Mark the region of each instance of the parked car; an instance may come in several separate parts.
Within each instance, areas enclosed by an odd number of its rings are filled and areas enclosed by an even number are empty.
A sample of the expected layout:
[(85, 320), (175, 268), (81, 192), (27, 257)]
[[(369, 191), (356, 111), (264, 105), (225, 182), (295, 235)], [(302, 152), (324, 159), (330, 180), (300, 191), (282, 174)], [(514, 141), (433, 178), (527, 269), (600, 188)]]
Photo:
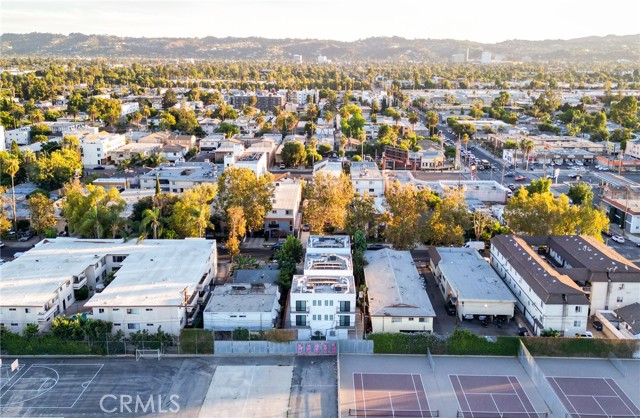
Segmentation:
[(602, 331), (603, 327), (603, 324), (599, 321), (598, 320), (594, 320), (593, 323), (593, 327), (598, 331)]
[(593, 336), (592, 332), (588, 331), (586, 331), (582, 333), (577, 333), (576, 332), (575, 337), (580, 338), (593, 338)]
[(521, 336), (529, 336), (529, 334), (528, 330), (524, 327), (518, 327), (518, 335)]
[(310, 231), (310, 225), (308, 224), (303, 224), (302, 229), (302, 231), (306, 231), (304, 232)]
[(287, 166), (283, 163), (282, 162), (279, 166), (280, 169), (285, 169), (286, 167)]
[(581, 177), (582, 176), (578, 173), (570, 173), (568, 177), (576, 179), (580, 179)]
[(518, 176), (513, 180), (518, 181), (522, 181), (526, 180), (526, 177), (524, 176)]
[(450, 303), (445, 303), (445, 305), (444, 306), (447, 314), (452, 316), (456, 314), (456, 306)]
[(617, 235), (614, 235), (610, 238), (614, 241), (623, 244), (621, 243), (625, 243), (625, 239), (621, 236)]
[(614, 235), (609, 231), (602, 231), (603, 234), (608, 237), (612, 237)]
[(272, 247), (273, 251), (281, 249), (284, 243), (284, 241), (277, 241)]
[(507, 172), (506, 174), (505, 172), (505, 177), (513, 177), (514, 175), (514, 173), (512, 172)]

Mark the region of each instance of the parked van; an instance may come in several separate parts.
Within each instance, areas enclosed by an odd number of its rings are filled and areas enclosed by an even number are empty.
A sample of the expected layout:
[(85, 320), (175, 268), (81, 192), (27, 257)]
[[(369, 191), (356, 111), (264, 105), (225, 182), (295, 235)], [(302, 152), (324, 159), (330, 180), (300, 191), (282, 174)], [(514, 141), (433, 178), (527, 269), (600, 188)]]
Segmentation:
[(485, 250), (485, 242), (483, 241), (469, 241), (463, 246), (466, 248), (471, 248), (481, 251)]

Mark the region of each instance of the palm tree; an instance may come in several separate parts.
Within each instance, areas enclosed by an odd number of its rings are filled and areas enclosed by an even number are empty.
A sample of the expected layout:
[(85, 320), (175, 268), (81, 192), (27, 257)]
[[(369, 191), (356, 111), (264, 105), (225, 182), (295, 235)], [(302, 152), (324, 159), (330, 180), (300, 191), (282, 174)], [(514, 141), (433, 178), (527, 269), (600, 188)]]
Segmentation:
[(142, 213), (142, 219), (140, 225), (140, 229), (146, 229), (148, 225), (151, 225), (153, 230), (153, 239), (157, 239), (157, 231), (160, 224), (160, 209), (156, 207), (144, 210)]
[(259, 266), (259, 262), (255, 258), (248, 256), (238, 256), (235, 260), (235, 269), (252, 270), (257, 269)]
[(41, 111), (36, 109), (32, 112), (31, 113), (29, 116), (30, 121), (34, 124), (37, 124), (43, 122), (45, 119), (41, 112)]
[(412, 112), (409, 116), (408, 119), (408, 120), (412, 127), (412, 130), (415, 130), (415, 125), (419, 120), (419, 118), (417, 114)]
[(30, 173), (32, 170), (32, 164), (36, 162), (37, 160), (36, 154), (31, 150), (29, 149), (25, 149), (22, 153), (21, 158), (22, 156), (22, 161), (25, 165), (25, 171), (27, 176), (27, 180), (29, 183), (30, 179)]
[(429, 136), (433, 135), (432, 134), (433, 127), (437, 125), (438, 121), (438, 116), (436, 112), (432, 111), (428, 111), (426, 114), (425, 120), (429, 128)]
[(324, 116), (324, 120), (325, 120), (327, 124), (331, 125), (331, 123), (333, 119), (333, 114), (329, 111), (325, 111)]
[(103, 232), (103, 227), (100, 221), (100, 218), (97, 206), (93, 205), (83, 216), (80, 226), (80, 230), (83, 231), (93, 230), (95, 234), (94, 238), (102, 238)]
[(19, 171), (20, 165), (18, 158), (14, 156), (9, 157), (4, 159), (3, 164), (3, 171), (11, 177), (12, 202), (12, 206), (14, 226), (14, 231), (17, 231), (17, 215), (16, 206), (15, 189), (15, 185), (14, 181), (16, 173)]
[(529, 159), (529, 155), (530, 155), (534, 148), (534, 142), (532, 139), (528, 138), (524, 138), (520, 143), (520, 149), (523, 151), (526, 162), (526, 166), (525, 171), (528, 170)]

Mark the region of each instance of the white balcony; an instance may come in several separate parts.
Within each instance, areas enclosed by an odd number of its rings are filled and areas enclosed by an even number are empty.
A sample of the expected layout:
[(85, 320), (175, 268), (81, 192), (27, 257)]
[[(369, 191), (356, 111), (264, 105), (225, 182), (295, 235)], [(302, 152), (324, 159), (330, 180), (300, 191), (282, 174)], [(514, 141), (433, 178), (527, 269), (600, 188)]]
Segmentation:
[(41, 322), (45, 322), (54, 317), (59, 313), (59, 308), (57, 304), (52, 304), (50, 308), (48, 310), (39, 312), (38, 315), (38, 321)]
[(87, 277), (85, 276), (82, 276), (78, 277), (74, 277), (74, 279), (72, 285), (74, 290), (77, 290), (81, 288), (87, 284)]

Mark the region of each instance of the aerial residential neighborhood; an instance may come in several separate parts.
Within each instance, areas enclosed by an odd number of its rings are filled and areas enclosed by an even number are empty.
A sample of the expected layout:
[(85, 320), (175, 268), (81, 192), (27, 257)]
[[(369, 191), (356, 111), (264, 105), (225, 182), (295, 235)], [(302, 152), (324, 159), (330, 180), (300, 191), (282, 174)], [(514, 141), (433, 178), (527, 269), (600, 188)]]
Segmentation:
[(1, 4), (0, 63), (0, 417), (168, 416), (201, 418), (290, 417), (605, 418), (640, 417), (640, 63), (639, 5), (627, 0), (579, 5), (541, 0), (537, 4), (413, 3), (228, 2), (92, 2), (7, 0)]

